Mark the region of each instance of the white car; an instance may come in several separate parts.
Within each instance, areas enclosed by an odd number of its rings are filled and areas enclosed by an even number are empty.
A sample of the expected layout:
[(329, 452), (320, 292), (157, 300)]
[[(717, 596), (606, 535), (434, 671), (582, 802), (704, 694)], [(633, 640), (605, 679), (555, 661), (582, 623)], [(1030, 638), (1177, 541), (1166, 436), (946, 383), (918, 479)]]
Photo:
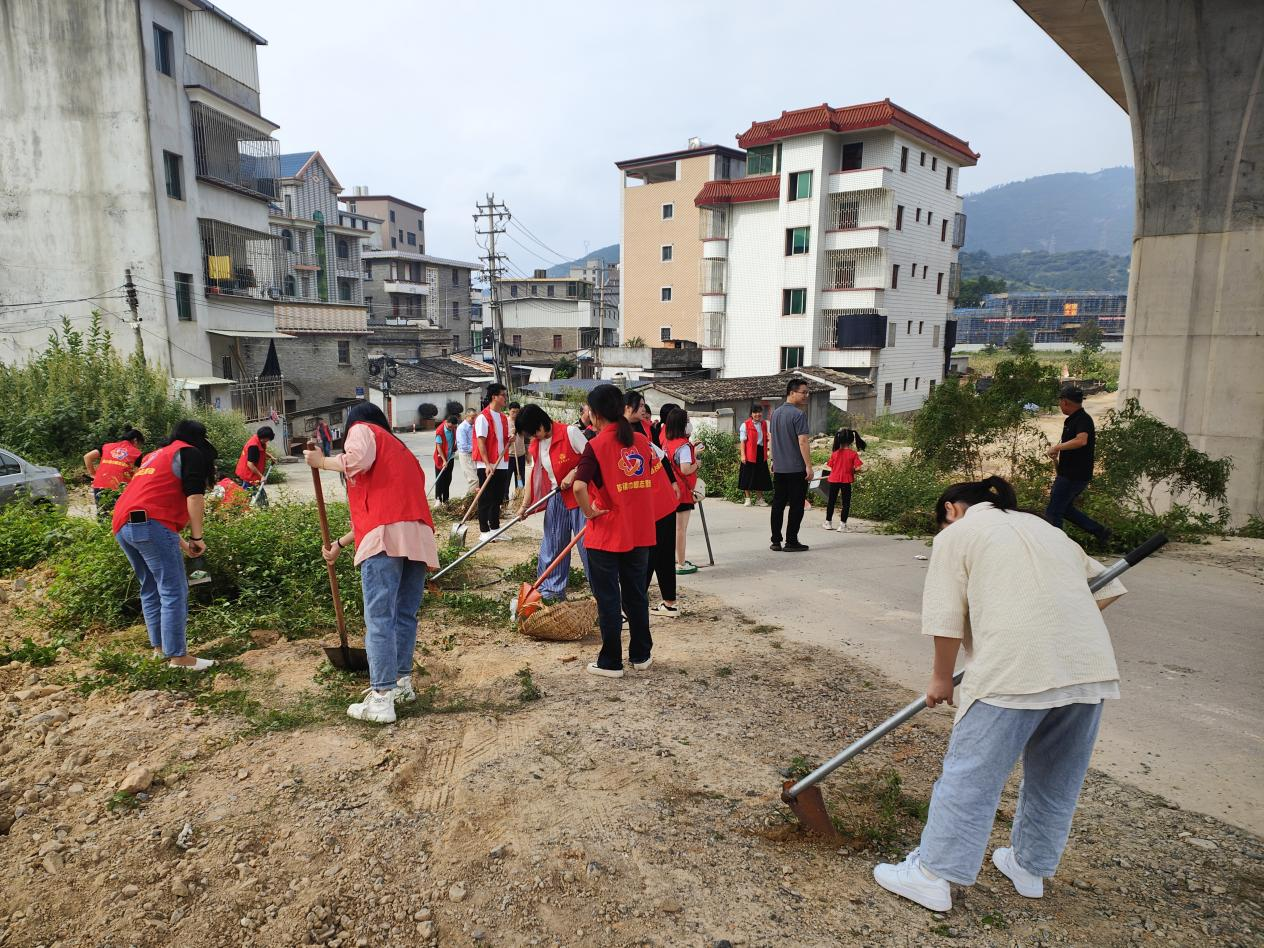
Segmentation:
[(68, 503), (67, 491), (63, 477), (57, 468), (35, 465), (10, 451), (0, 449), (0, 508), (20, 499), (27, 498), (66, 508)]

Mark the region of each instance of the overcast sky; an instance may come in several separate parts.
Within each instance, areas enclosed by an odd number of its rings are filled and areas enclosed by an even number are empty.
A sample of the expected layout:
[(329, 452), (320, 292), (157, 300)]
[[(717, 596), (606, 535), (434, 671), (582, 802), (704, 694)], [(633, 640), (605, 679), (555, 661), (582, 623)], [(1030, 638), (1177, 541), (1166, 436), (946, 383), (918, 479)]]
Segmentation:
[(792, 6), (737, 0), (725, 4), (651, 0), (630, 4), (551, 0), (435, 3), (430, 0), (315, 0), (257, 3), (217, 0), (220, 6), (270, 41), (260, 50), (262, 114), (278, 123), (282, 151), (321, 150), (348, 193), (357, 183), (425, 206), (429, 253), (474, 260), (473, 205), (490, 190), (560, 258), (517, 235), (539, 257), (511, 242), (505, 247), (515, 268), (526, 272), (619, 241), (619, 178), (613, 162), (684, 147), (691, 136), (730, 145), (752, 122), (825, 101), (838, 106), (887, 98), (968, 141), (983, 157), (959, 179), (963, 193), (1037, 175), (1133, 164), (1127, 116), (1009, 0), (802, 1)]

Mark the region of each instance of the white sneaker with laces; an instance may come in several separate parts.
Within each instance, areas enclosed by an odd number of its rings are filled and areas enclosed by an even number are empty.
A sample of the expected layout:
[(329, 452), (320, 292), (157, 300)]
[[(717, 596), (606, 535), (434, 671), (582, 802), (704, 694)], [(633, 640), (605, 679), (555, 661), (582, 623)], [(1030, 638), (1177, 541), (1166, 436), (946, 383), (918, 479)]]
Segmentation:
[(479, 532), (478, 542), (484, 542), (490, 539), (493, 535), (493, 531), (489, 531), (485, 532)]
[(379, 692), (369, 687), (365, 692), (363, 700), (348, 706), (347, 711), (348, 716), (358, 720), (380, 723), (394, 723), (396, 719), (394, 707), (394, 697), (395, 689), (384, 692)]
[(633, 668), (639, 670), (644, 670), (650, 668), (653, 663), (653, 658), (651, 656), (643, 662), (638, 663), (634, 662), (631, 663)]
[(417, 696), (412, 683), (411, 676), (405, 676), (398, 679), (396, 687), (392, 692), (393, 698), (396, 703), (410, 703), (415, 701)]
[(680, 609), (675, 606), (670, 606), (665, 603), (661, 603), (648, 611), (654, 616), (658, 616), (675, 618), (680, 615)]
[(751, 498), (747, 497), (744, 502), (744, 507), (748, 507), (752, 506), (752, 502)]
[(828, 531), (831, 531), (835, 529), (830, 520), (827, 520), (822, 523), (822, 528)]
[(875, 881), (883, 888), (933, 911), (946, 912), (952, 909), (951, 890), (948, 881), (936, 876), (920, 864), (920, 847), (912, 851), (901, 864), (879, 864), (873, 871)]
[(838, 532), (848, 532), (848, 524), (844, 521), (845, 522), (840, 522), (839, 526), (836, 528)]
[(615, 678), (620, 678), (624, 677), (624, 670), (620, 669), (616, 670), (601, 668), (594, 662), (587, 665), (587, 671), (591, 674), (604, 677)]
[(996, 868), (1012, 881), (1017, 893), (1025, 897), (1034, 899), (1043, 897), (1043, 878), (1032, 874), (1018, 864), (1012, 848), (1005, 847), (994, 850), (992, 857), (992, 861)]

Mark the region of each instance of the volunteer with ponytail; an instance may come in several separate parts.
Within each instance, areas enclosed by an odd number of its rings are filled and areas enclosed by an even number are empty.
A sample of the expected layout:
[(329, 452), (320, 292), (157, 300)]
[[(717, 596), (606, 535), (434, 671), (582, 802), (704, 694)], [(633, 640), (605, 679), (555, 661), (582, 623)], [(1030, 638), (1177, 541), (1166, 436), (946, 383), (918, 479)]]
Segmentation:
[(391, 430), (381, 409), (369, 402), (360, 402), (348, 412), (343, 454), (327, 459), (317, 449), (304, 452), (306, 463), (313, 468), (345, 473), (352, 530), (323, 549), (324, 560), (333, 564), (343, 548), (354, 544), (354, 563), (360, 567), (364, 603), (365, 643), (370, 669), (370, 685), (362, 701), (349, 706), (346, 713), (353, 718), (380, 723), (395, 722), (395, 701), (410, 702), (416, 699), (411, 677), (417, 632), (417, 616), (422, 601), (427, 570), (439, 567), (431, 513), (425, 495), (425, 475), (416, 457)]
[(853, 429), (843, 428), (836, 433), (829, 463), (827, 510), (823, 528), (827, 530), (835, 529), (832, 523), (836, 502), (840, 504), (840, 524), (837, 530), (846, 532), (850, 509), (852, 487), (856, 473), (864, 466), (857, 452), (865, 449), (866, 445), (862, 437)]
[(697, 482), (698, 464), (695, 447), (691, 442), (686, 431), (688, 420), (686, 412), (678, 407), (667, 417), (663, 432), (664, 442), (663, 447), (676, 475), (676, 481), (680, 488), (680, 501), (677, 508), (675, 535), (676, 573), (680, 575), (696, 573), (698, 568), (686, 558), (687, 531), (691, 513), (695, 507), (693, 492)]
[(873, 873), (879, 885), (936, 912), (951, 909), (950, 884), (973, 885), (985, 854), (1001, 794), (1015, 763), (1022, 757), (1024, 772), (1008, 847), (996, 848), (991, 861), (1023, 897), (1039, 898), (1061, 858), (1097, 734), (1104, 700), (1119, 697), (1119, 675), (1102, 610), (1126, 591), (1118, 580), (1093, 593), (1087, 582), (1106, 569), (1042, 516), (1018, 510), (1013, 486), (997, 476), (955, 485), (941, 495), (935, 513), (941, 531), (934, 541), (923, 596), (922, 633), (934, 636), (933, 671), (927, 691), (926, 706), (953, 701), (954, 664), (963, 643), (969, 656), (958, 696), (958, 709), (941, 776), (935, 784), (920, 845), (900, 865), (880, 864)]
[[(560, 485), (561, 491), (550, 499), (545, 508), (543, 531), (538, 557), (538, 574), (549, 566), (584, 525), (584, 517), (573, 490), (577, 466), (588, 445), (588, 441), (577, 427), (554, 421), (537, 405), (529, 404), (516, 416), (517, 429), (528, 441), (528, 454), (532, 462), (532, 470), (526, 482), (518, 512), (519, 517), (535, 502)], [(540, 588), (541, 597), (550, 600), (565, 600), (570, 568), (570, 555), (549, 575)], [(581, 537), (577, 547), (586, 576), (590, 573), (587, 550)]]
[(144, 435), (135, 428), (129, 428), (118, 441), (106, 443), (84, 455), (83, 460), (88, 474), (92, 479), (92, 494), (99, 512), (108, 513), (112, 506), (108, 499), (103, 502), (101, 498), (104, 493), (121, 490), (130, 480), (138, 467), (143, 454)]
[[(201, 672), (215, 665), (213, 661), (187, 655), (188, 582), (181, 556), (200, 557), (207, 551), (203, 536), (205, 493), (214, 480), (216, 453), (201, 422), (186, 420), (179, 422), (164, 445), (142, 459), (140, 466), (115, 504), (111, 525), (116, 539), (139, 579), (142, 611), (155, 658), (166, 658), (172, 667)], [(187, 541), (180, 534), (187, 526), (190, 532)]]
[(646, 581), (649, 550), (654, 545), (653, 458), (648, 439), (635, 432), (625, 416), (622, 391), (612, 384), (601, 384), (590, 392), (587, 400), (597, 434), (589, 444), (579, 464), (574, 485), (575, 496), (588, 522), (585, 538), (589, 560), (589, 582), (597, 602), (603, 644), (597, 661), (588, 666), (589, 673), (614, 678), (623, 677), (621, 630), (623, 617), (626, 613), (630, 636), (628, 657), (635, 669), (648, 668), (652, 661)]

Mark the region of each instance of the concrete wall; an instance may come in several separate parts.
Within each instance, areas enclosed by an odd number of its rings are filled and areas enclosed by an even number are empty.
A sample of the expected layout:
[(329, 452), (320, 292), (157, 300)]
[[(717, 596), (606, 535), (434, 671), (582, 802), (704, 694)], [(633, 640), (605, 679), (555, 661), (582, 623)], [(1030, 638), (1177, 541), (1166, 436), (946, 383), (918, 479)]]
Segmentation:
[[(49, 333), (65, 314), (82, 330), (93, 307), (126, 315), (126, 303), (118, 298), (126, 266), (140, 279), (163, 280), (148, 140), (141, 37), (135, 0), (104, 0), (91, 4), (57, 4), (36, 0), (6, 0), (0, 6), (0, 225), (0, 303), (70, 300), (107, 294), (109, 299), (0, 309), (0, 360), (22, 362), (44, 348)], [(163, 296), (142, 293), (139, 306), (147, 328), (158, 337), (145, 336), (148, 355), (166, 361)], [(120, 351), (131, 352), (134, 333), (119, 316), (105, 316)]]
[[(420, 418), (418, 411), (421, 404), (428, 403), (437, 406), (440, 418), (448, 401), (460, 402), (470, 408), (478, 408), (479, 389), (472, 389), (468, 391), (458, 391), (442, 393), (391, 395), (394, 428), (411, 428), (415, 423), (420, 427)], [(379, 389), (369, 388), (369, 401), (385, 410), (383, 393)]]
[(1137, 396), (1144, 407), (1186, 432), (1195, 446), (1214, 456), (1234, 459), (1228, 499), (1236, 521), (1264, 513), (1264, 96), (1260, 93), (1264, 6), (1256, 0), (1225, 0), (1203, 7), (1178, 0), (1100, 0), (1122, 70), (1133, 131), (1137, 185), (1137, 210), (1119, 397)]
[[(356, 388), (367, 389), (368, 335), (314, 335), (302, 334), (293, 339), (275, 339), (277, 356), (285, 382), (285, 399), (294, 401), (297, 410), (326, 405), (357, 397)], [(262, 370), (271, 339), (250, 339), (242, 341), (241, 346), (245, 364), (245, 377), (254, 377)], [(350, 343), (350, 361), (346, 365), (338, 362), (338, 341)]]

